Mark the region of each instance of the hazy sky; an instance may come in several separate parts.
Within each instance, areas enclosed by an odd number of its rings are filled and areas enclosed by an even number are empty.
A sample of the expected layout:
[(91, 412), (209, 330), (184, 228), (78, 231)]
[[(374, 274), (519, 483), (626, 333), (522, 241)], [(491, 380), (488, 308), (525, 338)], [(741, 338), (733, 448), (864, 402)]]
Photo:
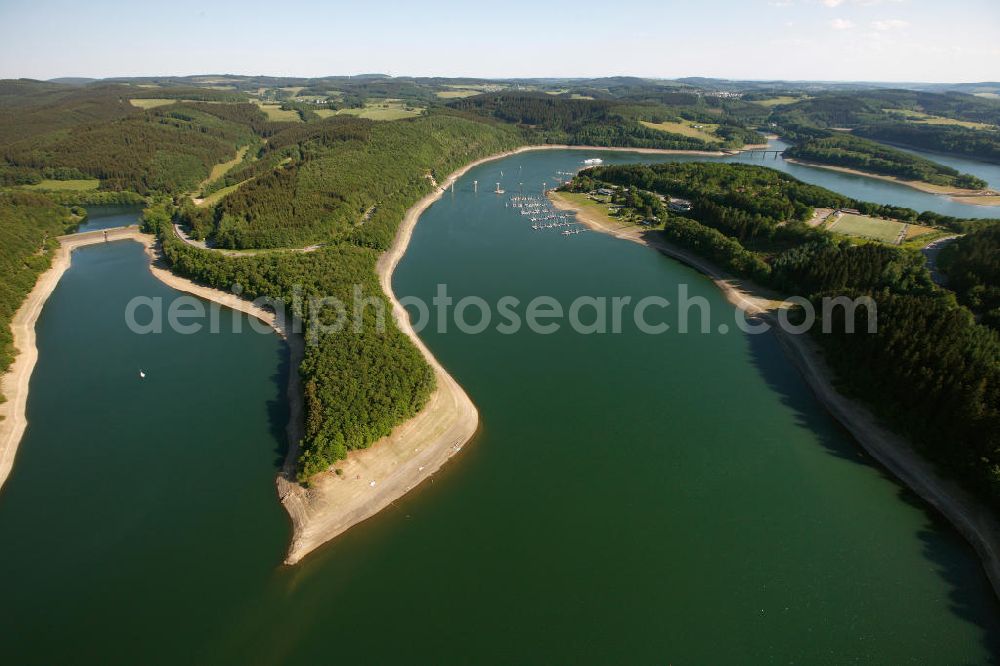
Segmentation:
[(378, 72), (396, 75), (506, 77), (632, 75), (654, 77), (708, 76), (732, 78), (909, 81), (1000, 81), (1000, 0), (734, 0), (573, 2), (549, 0), (482, 2), (359, 0), (347, 3), (312, 0), (121, 2), (106, 0), (0, 0), (0, 78), (20, 77), (177, 75), (218, 73), (312, 76)]

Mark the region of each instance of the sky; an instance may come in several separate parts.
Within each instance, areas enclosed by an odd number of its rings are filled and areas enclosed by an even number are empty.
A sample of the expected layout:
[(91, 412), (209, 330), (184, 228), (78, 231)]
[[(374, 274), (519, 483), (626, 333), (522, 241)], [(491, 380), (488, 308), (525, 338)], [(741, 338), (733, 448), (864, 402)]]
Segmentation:
[(662, 78), (697, 76), (742, 79), (958, 82), (1000, 81), (1000, 0), (669, 0), (464, 2), (279, 0), (128, 2), (105, 0), (0, 0), (0, 78), (29, 78), (246, 74), (305, 77), (367, 73), (415, 76), (526, 77), (588, 77), (622, 75)]

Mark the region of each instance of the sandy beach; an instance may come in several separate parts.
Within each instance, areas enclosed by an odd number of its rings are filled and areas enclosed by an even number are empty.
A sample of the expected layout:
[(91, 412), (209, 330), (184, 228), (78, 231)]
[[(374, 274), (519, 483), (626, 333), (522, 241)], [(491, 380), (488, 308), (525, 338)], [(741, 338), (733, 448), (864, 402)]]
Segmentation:
[(904, 179), (892, 176), (870, 173), (851, 168), (825, 164), (799, 159), (785, 157), (785, 161), (789, 163), (818, 168), (896, 183), (931, 194), (950, 197), (954, 201), (965, 204), (987, 206), (1000, 206), (1000, 193), (992, 190), (969, 190)]
[(613, 226), (590, 211), (578, 209), (556, 192), (551, 192), (549, 198), (558, 209), (575, 211), (579, 220), (591, 229), (653, 248), (692, 267), (712, 279), (730, 302), (750, 315), (758, 316), (769, 323), (783, 349), (799, 370), (820, 402), (854, 437), (867, 452), (894, 476), (942, 514), (974, 548), (979, 556), (996, 595), (1000, 598), (1000, 525), (991, 511), (950, 480), (944, 477), (903, 438), (890, 431), (864, 406), (841, 395), (832, 384), (833, 373), (827, 366), (817, 345), (808, 336), (788, 334), (779, 328), (776, 314), (779, 301), (768, 291), (747, 281), (733, 278), (706, 260), (663, 239), (661, 233), (632, 226)]

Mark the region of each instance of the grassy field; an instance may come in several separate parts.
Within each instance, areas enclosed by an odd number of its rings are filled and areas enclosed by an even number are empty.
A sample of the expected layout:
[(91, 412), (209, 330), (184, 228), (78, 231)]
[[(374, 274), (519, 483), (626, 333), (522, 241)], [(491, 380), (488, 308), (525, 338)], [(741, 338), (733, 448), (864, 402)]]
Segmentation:
[(965, 121), (922, 113), (917, 111), (901, 109), (883, 109), (888, 113), (899, 116), (917, 123), (935, 125), (952, 125), (975, 129), (982, 129), (991, 130), (996, 129), (996, 126), (984, 123)]
[(237, 165), (241, 163), (249, 150), (250, 145), (241, 148), (237, 151), (236, 155), (232, 160), (214, 165), (208, 177), (200, 184), (199, 189), (203, 188), (208, 184), (222, 177)]
[(772, 107), (780, 105), (793, 103), (802, 99), (808, 99), (806, 98), (800, 98), (789, 96), (777, 96), (777, 97), (761, 100), (753, 100), (753, 103), (756, 104), (767, 107)]
[(36, 184), (22, 186), (22, 189), (53, 191), (87, 191), (99, 189), (100, 181), (96, 179), (58, 180), (53, 180), (45, 179)]
[(277, 122), (301, 122), (301, 118), (297, 111), (281, 109), (280, 104), (274, 103), (267, 103), (255, 102), (260, 106), (261, 110), (265, 112), (269, 120)]
[(688, 121), (653, 123), (641, 121), (644, 126), (662, 131), (699, 139), (710, 142), (721, 142), (720, 138), (714, 134), (715, 130), (719, 127), (715, 124), (707, 124)]
[(908, 224), (894, 220), (887, 220), (847, 213), (839, 216), (835, 214), (831, 216), (827, 230), (849, 236), (874, 240), (894, 245), (899, 244), (905, 226), (906, 232), (903, 242), (939, 231), (933, 228), (915, 224)]
[(421, 115), (424, 109), (420, 107), (412, 107), (400, 100), (388, 99), (377, 102), (367, 103), (364, 108), (358, 108), (342, 109), (336, 112), (340, 114), (353, 115), (371, 120), (388, 121), (415, 117)]
[(337, 114), (337, 111), (327, 108), (314, 109), (314, 112), (321, 118), (327, 118)]
[(129, 99), (130, 104), (139, 108), (146, 109), (151, 109), (176, 103), (180, 100), (175, 99), (159, 98), (133, 99)]
[(568, 203), (581, 212), (589, 215), (612, 227), (633, 226), (639, 222), (627, 217), (619, 217), (611, 214), (609, 204), (604, 202), (592, 200), (588, 194), (559, 191), (550, 193), (554, 198)]
[(943, 233), (938, 229), (915, 224), (908, 224), (907, 231), (904, 241), (908, 241), (920, 237), (924, 237), (930, 234)]
[(214, 192), (197, 203), (198, 206), (203, 207), (213, 206), (226, 196), (240, 187), (250, 180), (245, 180), (230, 186), (222, 188)]

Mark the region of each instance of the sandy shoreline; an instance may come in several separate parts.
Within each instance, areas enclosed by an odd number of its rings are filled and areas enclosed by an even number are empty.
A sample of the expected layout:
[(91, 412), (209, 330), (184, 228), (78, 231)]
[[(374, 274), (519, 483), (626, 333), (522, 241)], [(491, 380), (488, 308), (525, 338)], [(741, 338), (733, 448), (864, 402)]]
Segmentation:
[(816, 397), (829, 413), (847, 429), (864, 449), (894, 476), (942, 514), (976, 550), (996, 595), (1000, 598), (1000, 525), (991, 511), (950, 480), (940, 475), (905, 439), (886, 429), (866, 407), (841, 395), (831, 383), (832, 373), (826, 364), (817, 345), (808, 336), (785, 333), (777, 326), (776, 301), (762, 289), (745, 281), (732, 278), (706, 260), (665, 240), (657, 233), (631, 226), (613, 227), (588, 211), (579, 209), (552, 192), (551, 200), (558, 209), (575, 211), (579, 220), (596, 231), (648, 246), (681, 261), (709, 277), (732, 304), (767, 321), (783, 349), (805, 379)]
[(38, 352), (35, 343), (35, 325), (49, 296), (70, 264), (70, 254), (73, 248), (86, 244), (103, 241), (103, 233), (100, 238), (81, 243), (61, 242), (59, 247), (54, 250), (50, 268), (40, 275), (33, 288), (12, 318), (11, 326), (16, 354), (15, 359), (0, 383), (6, 401), (0, 404), (0, 414), (4, 417), (0, 422), (0, 488), (11, 472), (19, 444), (27, 425), (26, 410), (30, 378), (38, 357)]
[[(27, 424), (25, 412), (31, 375), (38, 358), (38, 352), (35, 342), (35, 325), (46, 301), (71, 263), (71, 252), (80, 247), (114, 241), (131, 240), (143, 245), (150, 259), (149, 268), (154, 277), (172, 288), (201, 297), (258, 318), (270, 325), (288, 341), (294, 358), (297, 350), (301, 350), (301, 336), (288, 337), (283, 317), (235, 295), (200, 285), (174, 274), (162, 266), (155, 249), (156, 238), (140, 232), (137, 225), (68, 235), (59, 237), (60, 245), (54, 252), (51, 267), (40, 276), (32, 290), (13, 318), (12, 328), (17, 356), (9, 371), (2, 378), (3, 394), (8, 400), (0, 406), (0, 411), (5, 417), (0, 423), (0, 487), (6, 479), (12, 468), (16, 452)], [(297, 381), (297, 362), (292, 367), (293, 379)]]
[(789, 163), (823, 169), (891, 182), (905, 186), (930, 194), (941, 196), (947, 196), (954, 201), (968, 205), (991, 206), (1000, 206), (1000, 194), (991, 190), (967, 190), (904, 179), (887, 175), (870, 173), (847, 167), (828, 165), (801, 159), (785, 157), (785, 161)]

